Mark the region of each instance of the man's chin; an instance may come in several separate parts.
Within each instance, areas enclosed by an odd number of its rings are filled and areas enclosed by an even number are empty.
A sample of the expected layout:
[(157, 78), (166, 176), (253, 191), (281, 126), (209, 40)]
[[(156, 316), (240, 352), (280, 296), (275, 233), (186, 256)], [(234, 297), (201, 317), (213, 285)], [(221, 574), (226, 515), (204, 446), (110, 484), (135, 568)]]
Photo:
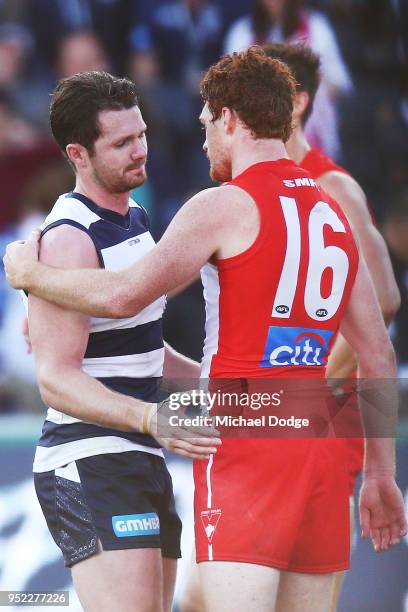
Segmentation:
[(210, 173), (210, 178), (215, 182), (224, 183), (230, 181), (232, 177), (230, 173), (229, 174), (225, 171), (221, 171), (217, 168), (213, 168), (211, 165), (209, 175)]
[(134, 189), (140, 186), (146, 181), (147, 177), (147, 175), (145, 171), (144, 171), (134, 176), (130, 182), (129, 180), (129, 189)]

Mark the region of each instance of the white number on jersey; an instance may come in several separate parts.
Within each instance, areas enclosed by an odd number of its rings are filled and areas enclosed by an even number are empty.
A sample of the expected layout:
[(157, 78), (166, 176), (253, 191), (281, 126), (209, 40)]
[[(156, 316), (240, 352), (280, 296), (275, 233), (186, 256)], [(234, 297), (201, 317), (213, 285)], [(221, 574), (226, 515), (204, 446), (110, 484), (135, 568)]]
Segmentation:
[[(307, 314), (314, 320), (328, 320), (336, 314), (341, 302), (347, 278), (349, 267), (349, 263), (347, 255), (342, 249), (333, 245), (325, 247), (323, 234), (324, 226), (328, 225), (336, 232), (346, 233), (344, 225), (334, 210), (326, 202), (320, 201), (315, 204), (310, 213), (308, 226), (309, 259), (304, 296), (304, 303)], [(282, 318), (290, 318), (298, 283), (301, 249), (301, 234), (299, 217), (296, 200), (292, 198), (281, 196), (280, 200), (287, 230), (287, 238), (285, 258), (273, 306), (272, 316)], [(333, 277), (330, 295), (326, 297), (321, 296), (321, 281), (324, 273), (329, 267), (332, 271)]]

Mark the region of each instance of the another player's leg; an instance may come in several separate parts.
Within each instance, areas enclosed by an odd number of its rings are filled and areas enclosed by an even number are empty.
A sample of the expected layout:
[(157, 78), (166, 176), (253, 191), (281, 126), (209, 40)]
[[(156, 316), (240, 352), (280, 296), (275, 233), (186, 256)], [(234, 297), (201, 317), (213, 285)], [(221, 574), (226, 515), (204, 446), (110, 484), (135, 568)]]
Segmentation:
[(276, 612), (328, 612), (331, 603), (334, 577), (334, 573), (326, 574), (312, 574), (289, 572), (281, 572), (281, 577), (279, 585), (276, 606)]
[(167, 558), (162, 558), (162, 567), (163, 585), (162, 590), (163, 612), (171, 612), (174, 596), (174, 592), (176, 579), (177, 569), (177, 559)]
[(274, 610), (279, 582), (279, 571), (270, 567), (248, 563), (226, 562), (219, 561), (215, 562), (203, 562), (199, 564), (199, 574), (204, 596), (205, 609), (215, 612), (235, 612), (240, 609), (246, 612), (270, 612)]
[(205, 606), (203, 597), (202, 586), (200, 580), (199, 567), (196, 562), (195, 547), (193, 547), (191, 558), (191, 562), (189, 568), (186, 583), (183, 589), (181, 600), (179, 604), (180, 612), (205, 612)]
[[(164, 612), (163, 601), (163, 576), (161, 550), (157, 549), (139, 549), (103, 551), (76, 564), (72, 568), (72, 575), (75, 589), (85, 612), (110, 612), (114, 610), (118, 612)], [(172, 608), (167, 607), (166, 612)]]

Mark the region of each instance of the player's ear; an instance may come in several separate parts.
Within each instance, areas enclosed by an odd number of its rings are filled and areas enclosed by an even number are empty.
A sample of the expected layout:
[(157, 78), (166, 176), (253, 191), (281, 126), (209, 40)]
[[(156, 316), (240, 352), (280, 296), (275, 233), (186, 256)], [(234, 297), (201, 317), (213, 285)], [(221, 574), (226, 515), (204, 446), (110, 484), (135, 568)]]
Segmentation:
[(307, 108), (309, 104), (309, 94), (305, 91), (300, 91), (295, 94), (294, 98), (293, 113), (293, 118), (298, 119), (302, 117)]
[(225, 131), (228, 135), (232, 134), (236, 126), (238, 117), (235, 111), (225, 106), (222, 110), (222, 118)]
[(70, 162), (76, 167), (86, 167), (89, 156), (87, 151), (85, 147), (79, 144), (68, 144), (66, 147), (66, 154)]

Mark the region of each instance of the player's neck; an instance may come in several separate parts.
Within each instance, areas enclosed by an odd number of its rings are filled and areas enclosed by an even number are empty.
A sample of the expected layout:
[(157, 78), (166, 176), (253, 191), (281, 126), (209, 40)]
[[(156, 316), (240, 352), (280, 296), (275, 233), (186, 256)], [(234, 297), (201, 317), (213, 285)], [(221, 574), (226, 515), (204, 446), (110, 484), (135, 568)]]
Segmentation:
[(297, 125), (294, 129), (289, 139), (286, 144), (287, 153), (292, 160), (297, 164), (301, 164), (301, 163), (311, 148), (307, 140), (302, 127)]
[(256, 163), (268, 161), (273, 161), (284, 158), (288, 158), (288, 154), (282, 141), (271, 139), (264, 139), (254, 140), (251, 138), (250, 142), (246, 141), (242, 141), (235, 149), (232, 161), (232, 178), (234, 178)]
[(77, 176), (75, 191), (82, 194), (87, 197), (100, 207), (116, 212), (123, 215), (126, 214), (129, 208), (129, 192), (119, 193), (111, 193), (106, 191), (106, 189), (92, 181), (87, 181)]

